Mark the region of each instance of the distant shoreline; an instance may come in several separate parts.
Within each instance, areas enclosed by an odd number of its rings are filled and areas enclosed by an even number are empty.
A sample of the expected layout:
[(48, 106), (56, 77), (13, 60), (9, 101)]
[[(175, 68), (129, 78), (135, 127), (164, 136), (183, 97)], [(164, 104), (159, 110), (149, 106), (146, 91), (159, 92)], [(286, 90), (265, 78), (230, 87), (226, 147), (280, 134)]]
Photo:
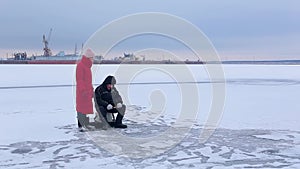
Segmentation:
[(269, 60), (253, 61), (246, 60), (244, 61), (222, 61), (222, 64), (258, 64), (275, 65), (300, 65), (300, 60)]
[[(98, 60), (94, 61), (94, 64), (251, 64), (272, 65), (300, 65), (300, 60), (270, 60), (252, 61), (248, 60), (242, 61), (238, 60), (226, 61), (210, 61), (206, 62), (198, 61), (128, 61), (108, 60)], [(0, 60), (0, 64), (77, 64), (78, 60)]]

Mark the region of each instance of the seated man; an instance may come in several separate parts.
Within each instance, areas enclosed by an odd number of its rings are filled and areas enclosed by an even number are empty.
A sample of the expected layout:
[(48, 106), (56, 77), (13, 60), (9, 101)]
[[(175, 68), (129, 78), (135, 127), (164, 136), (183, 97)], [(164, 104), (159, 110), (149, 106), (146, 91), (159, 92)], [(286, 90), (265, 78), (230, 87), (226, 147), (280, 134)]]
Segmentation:
[[(124, 116), (126, 108), (126, 107), (123, 103), (122, 99), (114, 85), (116, 84), (116, 79), (112, 76), (107, 76), (106, 78), (101, 85), (98, 86), (95, 90), (96, 103), (99, 107), (99, 111), (102, 113), (98, 116), (102, 116), (106, 122), (110, 124), (111, 127), (120, 128), (127, 128), (127, 125), (122, 124), (122, 120)], [(107, 113), (118, 113), (116, 119), (112, 122), (108, 122), (107, 115)]]

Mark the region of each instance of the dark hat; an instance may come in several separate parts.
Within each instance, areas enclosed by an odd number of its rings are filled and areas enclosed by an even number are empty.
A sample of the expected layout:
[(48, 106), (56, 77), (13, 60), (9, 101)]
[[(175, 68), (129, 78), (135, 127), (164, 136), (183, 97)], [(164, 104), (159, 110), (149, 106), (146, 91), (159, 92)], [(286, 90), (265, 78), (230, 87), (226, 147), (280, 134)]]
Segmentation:
[(115, 85), (116, 84), (116, 80), (114, 76), (108, 75), (110, 76), (107, 76), (103, 83), (104, 84), (110, 84)]

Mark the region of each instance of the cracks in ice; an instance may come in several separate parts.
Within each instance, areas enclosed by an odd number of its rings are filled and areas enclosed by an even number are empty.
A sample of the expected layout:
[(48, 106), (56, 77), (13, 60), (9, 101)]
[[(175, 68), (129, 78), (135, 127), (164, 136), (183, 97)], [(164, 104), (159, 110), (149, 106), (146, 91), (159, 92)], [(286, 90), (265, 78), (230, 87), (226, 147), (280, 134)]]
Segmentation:
[[(280, 168), (289, 167), (300, 163), (299, 143), (300, 137), (300, 132), (280, 130), (241, 130), (217, 129), (211, 137), (202, 145), (199, 141), (199, 135), (204, 128), (196, 126), (190, 130), (186, 137), (179, 143), (171, 149), (165, 151), (164, 153), (146, 158), (142, 158), (132, 159), (115, 155), (100, 148), (83, 133), (78, 132), (75, 125), (63, 126), (56, 128), (71, 136), (69, 140), (62, 141), (48, 142), (28, 141), (15, 143), (7, 145), (0, 145), (0, 154), (3, 154), (5, 158), (0, 159), (0, 168), (12, 168), (17, 166), (21, 168), (31, 168), (29, 167), (45, 168), (57, 168), (66, 167), (74, 161), (83, 162), (95, 159), (97, 167), (108, 166), (114, 164), (121, 166), (132, 166), (136, 168), (142, 168), (154, 165), (165, 166), (172, 168), (180, 167), (184, 167), (188, 168), (193, 167), (213, 168), (217, 166), (226, 166), (246, 168)], [(121, 133), (133, 137), (140, 137), (154, 135), (166, 130), (169, 126), (161, 124), (152, 125), (135, 123), (128, 121), (130, 127), (125, 130), (120, 130)], [(290, 153), (289, 150), (294, 150), (295, 153)]]

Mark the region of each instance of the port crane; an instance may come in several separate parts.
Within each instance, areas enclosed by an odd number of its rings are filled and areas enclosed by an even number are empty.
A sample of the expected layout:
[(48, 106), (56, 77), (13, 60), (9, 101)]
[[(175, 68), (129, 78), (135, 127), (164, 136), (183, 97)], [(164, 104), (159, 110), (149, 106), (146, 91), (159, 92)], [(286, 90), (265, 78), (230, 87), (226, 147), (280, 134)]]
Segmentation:
[(44, 56), (52, 56), (52, 53), (49, 47), (48, 46), (50, 39), (52, 31), (52, 28), (51, 28), (48, 35), (47, 40), (45, 35), (43, 35), (44, 50), (43, 48), (44, 52)]

